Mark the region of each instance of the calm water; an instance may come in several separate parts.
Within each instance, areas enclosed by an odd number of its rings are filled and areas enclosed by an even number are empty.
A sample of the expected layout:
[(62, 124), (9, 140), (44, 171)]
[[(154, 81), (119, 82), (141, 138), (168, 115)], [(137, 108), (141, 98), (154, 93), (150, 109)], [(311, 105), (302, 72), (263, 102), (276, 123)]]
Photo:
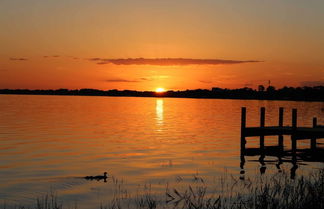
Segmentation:
[[(295, 102), (202, 99), (152, 98), (101, 97), (0, 95), (0, 200), (8, 204), (31, 203), (36, 198), (55, 190), (67, 204), (77, 203), (79, 208), (87, 208), (96, 207), (112, 195), (112, 178), (109, 178), (107, 183), (100, 181), (87, 181), (79, 177), (102, 174), (105, 170), (115, 178), (122, 179), (130, 194), (142, 185), (150, 184), (153, 190), (157, 192), (164, 190), (166, 183), (179, 182), (189, 182), (193, 175), (198, 175), (206, 179), (215, 178), (226, 171), (236, 178), (240, 177), (240, 113), (242, 105), (247, 107), (247, 125), (257, 125), (259, 118), (258, 112), (260, 107), (266, 107), (266, 125), (277, 125), (279, 107), (285, 107), (285, 125), (290, 125), (291, 109), (298, 108), (298, 125), (311, 126), (312, 118), (319, 117), (319, 123), (324, 124), (324, 103), (316, 102)], [(248, 157), (245, 165), (246, 175), (258, 175), (260, 164), (257, 157)], [(323, 165), (315, 162), (302, 162), (296, 172), (297, 176)], [(275, 164), (268, 163), (266, 174), (277, 172)], [(276, 143), (276, 137), (266, 138), (266, 145)], [(298, 142), (298, 146), (309, 146), (309, 140)], [(257, 140), (250, 140), (247, 147), (257, 146)], [(291, 164), (287, 162), (282, 165), (282, 169), (290, 170)], [(290, 143), (287, 136), (284, 143), (288, 150)]]

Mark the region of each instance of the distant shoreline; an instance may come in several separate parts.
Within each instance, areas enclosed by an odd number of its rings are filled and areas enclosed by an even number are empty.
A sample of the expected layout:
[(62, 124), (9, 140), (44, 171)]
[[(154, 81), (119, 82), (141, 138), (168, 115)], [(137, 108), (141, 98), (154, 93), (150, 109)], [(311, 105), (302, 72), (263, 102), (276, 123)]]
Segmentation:
[(178, 91), (168, 91), (159, 93), (152, 91), (115, 90), (106, 90), (108, 91), (93, 89), (81, 89), (71, 90), (67, 89), (45, 90), (14, 89), (0, 89), (0, 94), (32, 95), (48, 95), (93, 96), (104, 96), (127, 97), (155, 97), (178, 98), (189, 98), (222, 99), (234, 99), (257, 100), (272, 100), (295, 101), (316, 101), (320, 102), (324, 101), (324, 86), (308, 87), (299, 87), (295, 88), (291, 87), (285, 87), (277, 90), (271, 86), (266, 89), (256, 90), (250, 88), (230, 89), (212, 88), (211, 90), (201, 89)]

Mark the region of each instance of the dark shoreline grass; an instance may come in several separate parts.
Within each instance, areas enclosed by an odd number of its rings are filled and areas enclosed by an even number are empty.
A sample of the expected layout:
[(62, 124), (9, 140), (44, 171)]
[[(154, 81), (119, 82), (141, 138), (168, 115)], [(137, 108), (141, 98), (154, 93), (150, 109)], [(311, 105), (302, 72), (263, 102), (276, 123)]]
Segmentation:
[[(286, 173), (279, 173), (269, 177), (260, 176), (253, 180), (248, 179), (244, 180), (236, 180), (233, 178), (220, 178), (220, 188), (215, 188), (215, 185), (205, 183), (204, 179), (195, 177), (196, 182), (181, 188), (170, 188), (166, 185), (165, 194), (154, 194), (148, 186), (134, 195), (125, 195), (125, 189), (118, 182), (114, 182), (116, 190), (114, 195), (110, 201), (106, 203), (98, 203), (98, 209), (153, 209), (157, 208), (190, 209), (286, 209), (320, 209), (324, 208), (324, 169), (320, 169), (307, 176), (302, 176), (295, 180), (290, 179)], [(30, 206), (16, 206), (15, 209), (60, 209), (77, 208), (77, 206), (71, 207), (66, 207), (55, 194), (50, 194), (36, 200), (34, 205)], [(2, 208), (5, 209), (9, 208), (4, 204)]]

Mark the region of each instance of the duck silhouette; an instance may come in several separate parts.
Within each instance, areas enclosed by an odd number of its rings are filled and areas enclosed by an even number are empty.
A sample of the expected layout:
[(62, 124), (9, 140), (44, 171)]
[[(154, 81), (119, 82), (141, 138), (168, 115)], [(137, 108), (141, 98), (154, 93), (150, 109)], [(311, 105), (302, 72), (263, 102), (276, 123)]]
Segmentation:
[(104, 180), (105, 183), (107, 178), (108, 178), (107, 173), (108, 172), (104, 172), (104, 175), (90, 176), (85, 176), (84, 179), (89, 180), (98, 180), (96, 181)]

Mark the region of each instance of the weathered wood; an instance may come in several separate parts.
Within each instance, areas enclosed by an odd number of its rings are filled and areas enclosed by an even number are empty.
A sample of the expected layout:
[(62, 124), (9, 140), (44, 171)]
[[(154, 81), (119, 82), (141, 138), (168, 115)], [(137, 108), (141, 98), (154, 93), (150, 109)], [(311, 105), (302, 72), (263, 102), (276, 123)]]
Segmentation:
[[(283, 117), (284, 109), (285, 108), (281, 107), (279, 109), (279, 117), (278, 121), (279, 119), (279, 123), (278, 125), (279, 127), (283, 127)], [(283, 142), (283, 135), (278, 135), (278, 146), (283, 147), (284, 143)]]
[(292, 149), (295, 153), (297, 146), (296, 130), (297, 128), (297, 109), (293, 109), (292, 112), (292, 128), (291, 141)]
[(286, 135), (291, 135), (292, 131), (292, 129), (293, 128), (285, 126), (287, 127), (268, 126), (270, 127), (249, 127), (245, 128), (245, 136), (247, 137), (258, 136), (262, 135), (267, 136)]
[(278, 135), (278, 147), (284, 148), (283, 145), (284, 145), (283, 140), (284, 140), (283, 135), (291, 135), (291, 143), (292, 151), (296, 153), (297, 145), (297, 140), (307, 139), (310, 140), (310, 146), (313, 151), (316, 149), (316, 140), (320, 138), (324, 138), (324, 126), (317, 125), (317, 119), (313, 117), (313, 127), (297, 127), (297, 109), (292, 109), (292, 119), (291, 126), (283, 126), (283, 108), (279, 108), (279, 117), (278, 126), (265, 126), (265, 109), (263, 106), (260, 110), (260, 127), (246, 127), (246, 109), (247, 108), (243, 107), (241, 117), (241, 155), (246, 149), (246, 137), (259, 136), (260, 138), (260, 149), (263, 150), (265, 149), (264, 137), (269, 136)]
[(317, 118), (315, 116), (313, 119), (313, 128), (317, 127)]
[(313, 128), (307, 127), (299, 127), (295, 129), (296, 137), (297, 140), (303, 139), (320, 138), (324, 138), (324, 128), (318, 127)]
[(283, 119), (284, 109), (285, 108), (281, 107), (279, 109), (279, 125), (278, 123), (279, 127), (281, 127), (283, 126)]
[(242, 107), (241, 112), (241, 150), (244, 150), (245, 148), (246, 141), (245, 137), (246, 123), (246, 107)]
[(264, 127), (265, 125), (265, 107), (261, 107), (260, 112), (260, 127)]
[[(290, 170), (290, 177), (294, 180), (298, 167), (297, 160), (297, 156), (304, 161), (315, 162), (323, 162), (324, 149), (316, 148), (316, 140), (320, 138), (324, 138), (324, 126), (317, 125), (317, 119), (313, 117), (313, 127), (297, 127), (297, 109), (292, 109), (291, 126), (283, 126), (283, 108), (279, 108), (279, 117), (278, 126), (265, 126), (265, 109), (263, 106), (260, 110), (260, 127), (246, 127), (246, 108), (242, 108), (241, 123), (241, 160), (240, 167), (241, 169), (240, 174), (241, 174), (240, 179), (244, 179), (244, 172), (245, 156), (251, 156), (260, 155), (259, 162), (261, 163), (260, 172), (262, 175), (266, 170), (266, 162), (275, 162), (273, 161), (266, 161), (264, 156), (276, 156), (278, 159), (276, 166), (281, 172), (280, 164), (285, 161), (293, 164)], [(246, 148), (246, 137), (250, 137), (253, 136), (260, 136), (260, 148)], [(278, 135), (278, 142), (279, 146), (265, 147), (264, 144), (264, 136)], [(311, 149), (307, 149), (297, 150), (297, 141), (302, 139), (307, 139), (311, 141)], [(283, 145), (283, 135), (290, 135), (291, 137), (292, 150), (285, 151)], [(291, 160), (286, 160), (282, 157), (287, 157), (291, 155)]]
[(324, 138), (324, 128), (318, 127), (314, 128), (308, 127), (299, 127), (295, 129), (291, 127), (287, 126), (280, 127), (274, 126), (268, 126), (266, 127), (249, 127), (245, 128), (245, 137), (250, 137), (263, 135), (266, 136), (287, 135), (292, 135), (295, 131), (296, 138), (297, 140), (302, 139), (309, 139), (313, 137), (320, 138)]
[(292, 126), (283, 126), (283, 108), (280, 108), (279, 113), (279, 126), (265, 126), (265, 109), (263, 106), (260, 110), (260, 127), (246, 127), (246, 109), (247, 108), (243, 107), (241, 117), (241, 150), (246, 150), (246, 137), (259, 136), (260, 138), (260, 148), (263, 149), (264, 147), (264, 136), (273, 136), (277, 135), (282, 137), (281, 140), (279, 137), (279, 146), (283, 146), (283, 139), (283, 135), (291, 135), (292, 150), (296, 150), (297, 144), (297, 140), (307, 139), (311, 139), (311, 147), (316, 149), (316, 140), (320, 138), (324, 138), (324, 126), (317, 125), (317, 120), (315, 117), (313, 120), (313, 127), (297, 127), (297, 110), (295, 109), (292, 110)]
[[(311, 140), (311, 149), (314, 150), (316, 149), (316, 137), (312, 137)], [(317, 119), (315, 116), (313, 119), (313, 128), (316, 128), (317, 126)]]
[[(260, 126), (262, 129), (265, 125), (265, 107), (261, 107), (260, 112)], [(260, 148), (263, 149), (264, 147), (264, 135), (260, 135)]]

